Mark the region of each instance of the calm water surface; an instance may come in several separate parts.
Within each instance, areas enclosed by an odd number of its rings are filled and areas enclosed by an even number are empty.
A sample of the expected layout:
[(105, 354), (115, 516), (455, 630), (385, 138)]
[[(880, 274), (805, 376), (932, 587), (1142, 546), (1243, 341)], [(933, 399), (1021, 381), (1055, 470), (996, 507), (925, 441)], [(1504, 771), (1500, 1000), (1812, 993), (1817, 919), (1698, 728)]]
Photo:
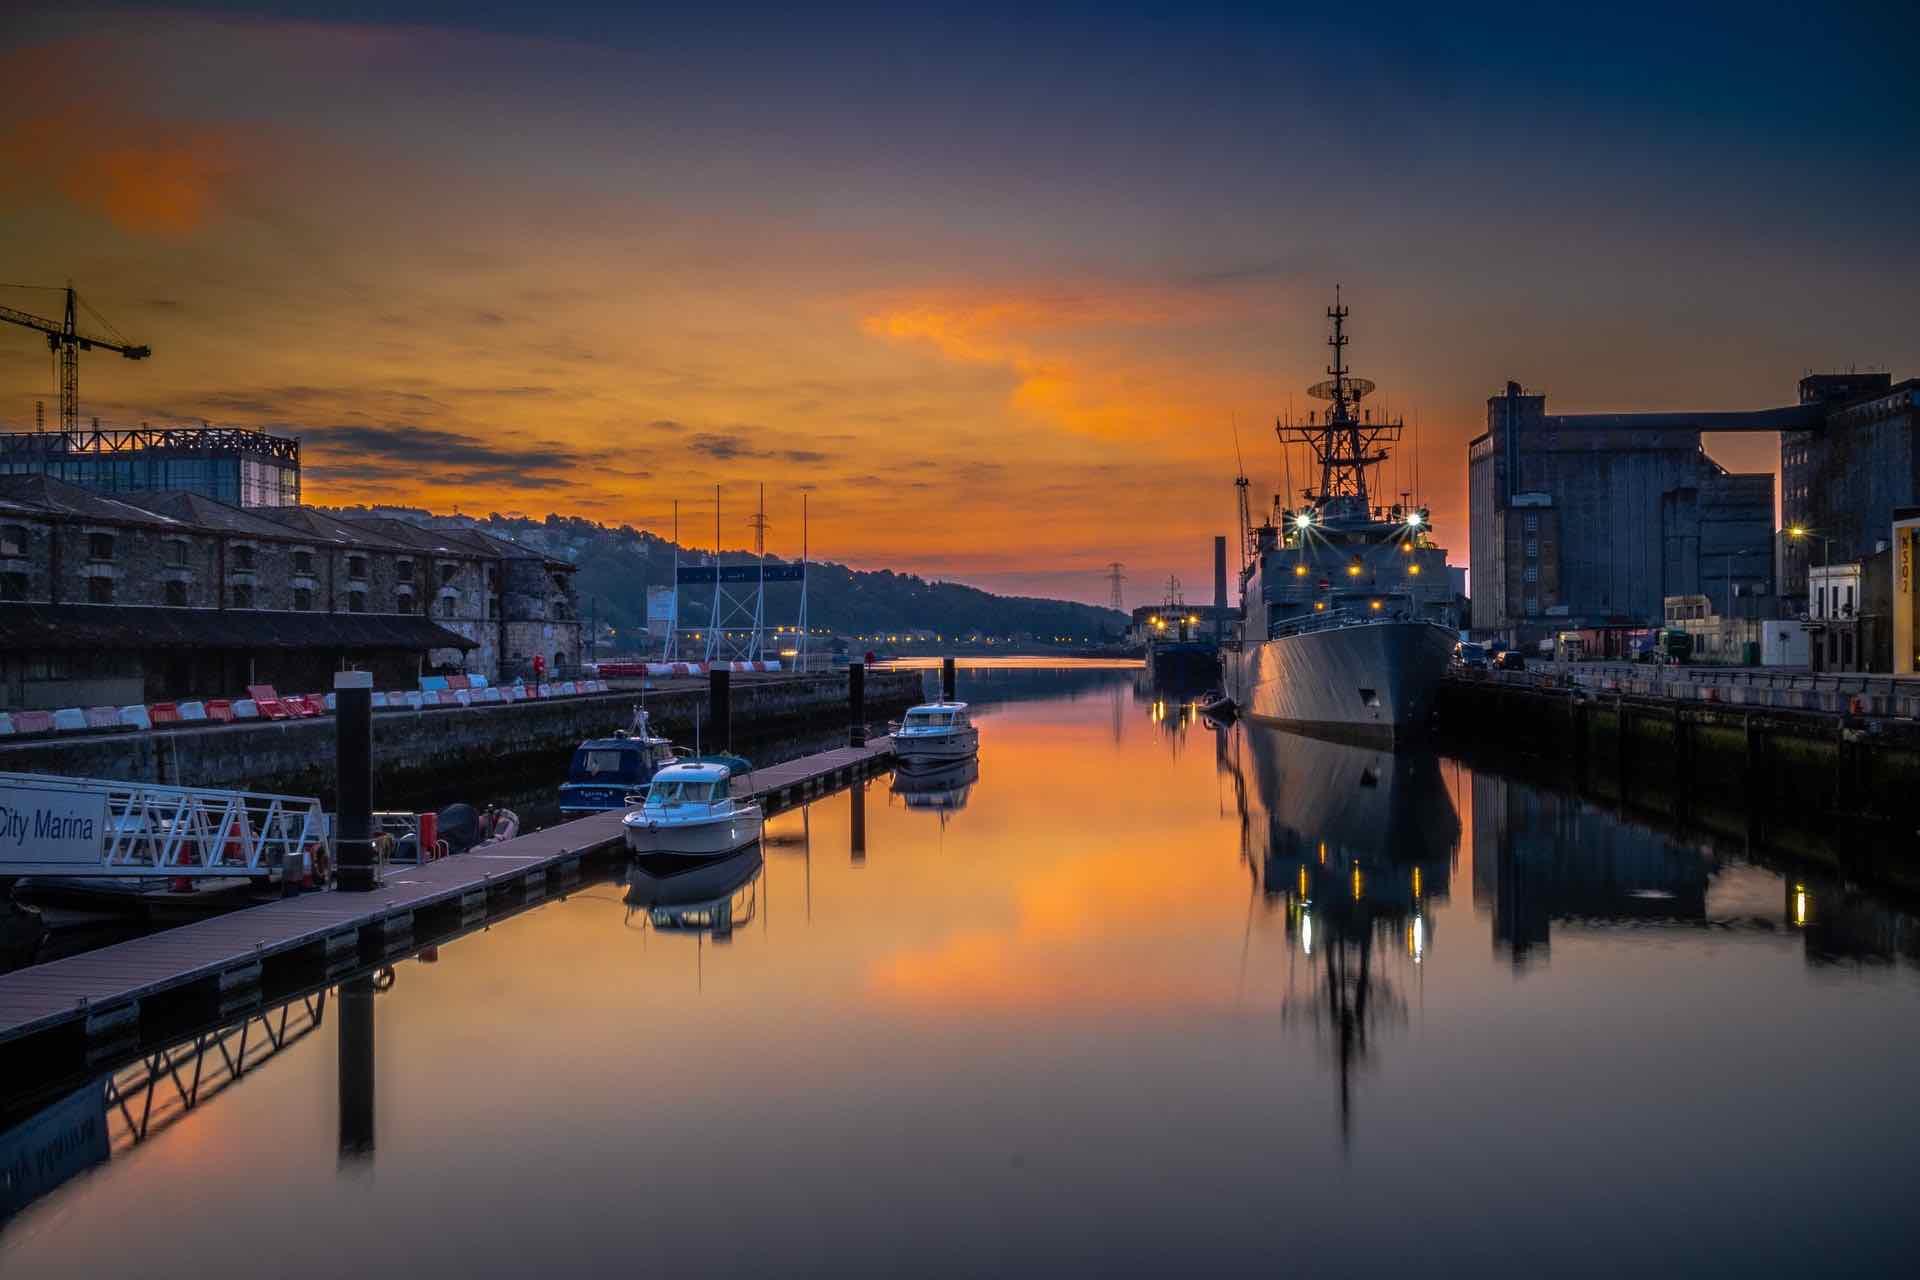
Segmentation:
[(1564, 794), (1421, 754), (1396, 757), (1260, 730), (1213, 731), (1138, 687), (1135, 671), (963, 671), (985, 743), (976, 774), (875, 782), (773, 820), (765, 850), (694, 885), (602, 883), (398, 967), (392, 988), (372, 998), (373, 1087), (343, 1063), (338, 995), (310, 1034), (139, 1143), (111, 1116), (114, 1155), (0, 1225), (0, 1274), (27, 1275), (693, 1274), (1197, 1271), (1235, 1263), (1306, 1274), (1906, 1273), (1920, 1232), (1913, 1206), (1920, 1040), (1920, 927), (1901, 904), (1819, 869), (1769, 866), (1635, 825)]

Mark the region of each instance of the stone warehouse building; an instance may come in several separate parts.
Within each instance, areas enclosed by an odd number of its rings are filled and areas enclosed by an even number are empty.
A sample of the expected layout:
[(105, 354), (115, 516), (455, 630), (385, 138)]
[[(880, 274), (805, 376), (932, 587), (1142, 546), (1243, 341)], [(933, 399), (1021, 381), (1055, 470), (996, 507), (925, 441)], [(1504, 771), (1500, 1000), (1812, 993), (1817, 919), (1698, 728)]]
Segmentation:
[(347, 664), (374, 670), (380, 683), (407, 688), (422, 671), (448, 667), (509, 679), (537, 653), (556, 669), (578, 665), (581, 639), (569, 566), (483, 536), (458, 537), (393, 521), (346, 521), (306, 507), (238, 508), (189, 491), (100, 494), (39, 474), (0, 476), (0, 707), (21, 708), (143, 702), (236, 694), (250, 682), (299, 691), (328, 688), (332, 672)]

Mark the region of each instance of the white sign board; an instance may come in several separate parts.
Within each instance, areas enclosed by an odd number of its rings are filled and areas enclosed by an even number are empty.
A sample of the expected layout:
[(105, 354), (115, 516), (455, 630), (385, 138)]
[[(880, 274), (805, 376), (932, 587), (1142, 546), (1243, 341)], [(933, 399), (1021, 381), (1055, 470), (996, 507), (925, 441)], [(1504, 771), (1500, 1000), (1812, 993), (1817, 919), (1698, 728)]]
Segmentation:
[(108, 802), (105, 793), (73, 790), (54, 785), (25, 784), (10, 781), (0, 784), (0, 869), (18, 863), (76, 865), (97, 865), (102, 860)]
[(649, 633), (664, 634), (671, 629), (675, 614), (676, 589), (672, 587), (649, 587), (647, 594), (647, 620)]

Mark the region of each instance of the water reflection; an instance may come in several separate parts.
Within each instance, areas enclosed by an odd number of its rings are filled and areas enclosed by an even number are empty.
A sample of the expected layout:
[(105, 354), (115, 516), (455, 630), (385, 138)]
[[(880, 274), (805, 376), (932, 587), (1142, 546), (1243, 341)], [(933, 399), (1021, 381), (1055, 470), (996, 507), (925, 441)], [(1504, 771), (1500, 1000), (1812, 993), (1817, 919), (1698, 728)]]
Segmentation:
[(890, 793), (899, 797), (908, 810), (938, 813), (944, 823), (948, 816), (965, 808), (974, 785), (980, 778), (979, 760), (974, 758), (929, 769), (896, 769), (892, 776)]
[[(1591, 1274), (1898, 1271), (1910, 1257), (1907, 1078), (1920, 1043), (1910, 910), (1841, 865), (1780, 861), (1655, 830), (1553, 789), (1438, 761), (1236, 727), (1166, 750), (1170, 732), (1121, 669), (1083, 677), (1059, 697), (1009, 697), (988, 706), (981, 777), (938, 825), (892, 780), (798, 806), (770, 819), (761, 849), (726, 868), (628, 868), (448, 943), (451, 963), (398, 966), (400, 982), (370, 1002), (379, 1031), (376, 1118), (371, 1050), (328, 1003), (334, 1032), (288, 1045), (263, 1089), (231, 1090), (137, 1160), (114, 1159), (52, 1192), (0, 1231), (5, 1275), (151, 1274), (156, 1260), (192, 1259), (203, 1274), (247, 1274), (259, 1261), (232, 1249), (234, 1224), (283, 1222), (290, 1203), (326, 1223), (327, 1249), (278, 1255), (285, 1274), (377, 1273), (398, 1256), (426, 1275), (589, 1274), (631, 1264), (637, 1242), (666, 1241), (681, 1273), (1115, 1272), (1272, 1266), (1275, 1204), (1314, 1228), (1288, 1237), (1289, 1260), (1310, 1273), (1473, 1272), (1521, 1255)], [(1769, 1232), (1753, 1212), (1819, 1203), (1820, 1232)]]
[(1233, 729), (1226, 759), (1239, 799), (1243, 850), (1268, 908), (1284, 913), (1285, 933), (1307, 973), (1289, 964), (1283, 1019), (1311, 1026), (1329, 1046), (1336, 1070), (1341, 1132), (1351, 1134), (1353, 1074), (1367, 1059), (1376, 1027), (1405, 1019), (1404, 981), (1425, 959), (1434, 937), (1433, 905), (1446, 902), (1462, 827), (1434, 756), (1423, 754), (1395, 754), (1243, 724)]
[(735, 929), (753, 921), (757, 908), (755, 885), (763, 866), (762, 848), (757, 842), (724, 858), (690, 864), (685, 859), (634, 859), (629, 865), (624, 902), (629, 908), (629, 923), (638, 915), (655, 932), (700, 935), (721, 944), (731, 941)]

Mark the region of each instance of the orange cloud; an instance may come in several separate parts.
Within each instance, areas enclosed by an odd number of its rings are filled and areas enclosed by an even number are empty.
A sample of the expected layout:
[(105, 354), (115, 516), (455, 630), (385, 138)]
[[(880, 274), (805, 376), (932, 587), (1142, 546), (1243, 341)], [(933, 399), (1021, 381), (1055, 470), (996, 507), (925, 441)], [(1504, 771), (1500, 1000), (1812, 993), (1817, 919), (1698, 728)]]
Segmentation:
[(140, 140), (111, 136), (115, 131), (104, 120), (45, 115), (15, 121), (0, 136), (0, 166), (17, 175), (11, 189), (30, 192), (35, 181), (45, 181), (76, 206), (101, 213), (123, 228), (134, 232), (183, 235), (204, 225), (212, 211), (216, 186), (238, 166), (233, 136), (218, 130), (172, 128), (145, 122)]
[(1108, 438), (1133, 438), (1165, 432), (1169, 424), (1191, 416), (1196, 398), (1179, 387), (1180, 371), (1155, 367), (1151, 355), (1137, 350), (1117, 353), (1134, 333), (1151, 352), (1172, 328), (1220, 315), (1226, 300), (1208, 290), (1122, 290), (921, 301), (886, 308), (862, 319), (865, 333), (895, 342), (928, 342), (946, 359), (961, 363), (1003, 367), (1015, 376), (1011, 404), (1017, 411), (1082, 434)]

